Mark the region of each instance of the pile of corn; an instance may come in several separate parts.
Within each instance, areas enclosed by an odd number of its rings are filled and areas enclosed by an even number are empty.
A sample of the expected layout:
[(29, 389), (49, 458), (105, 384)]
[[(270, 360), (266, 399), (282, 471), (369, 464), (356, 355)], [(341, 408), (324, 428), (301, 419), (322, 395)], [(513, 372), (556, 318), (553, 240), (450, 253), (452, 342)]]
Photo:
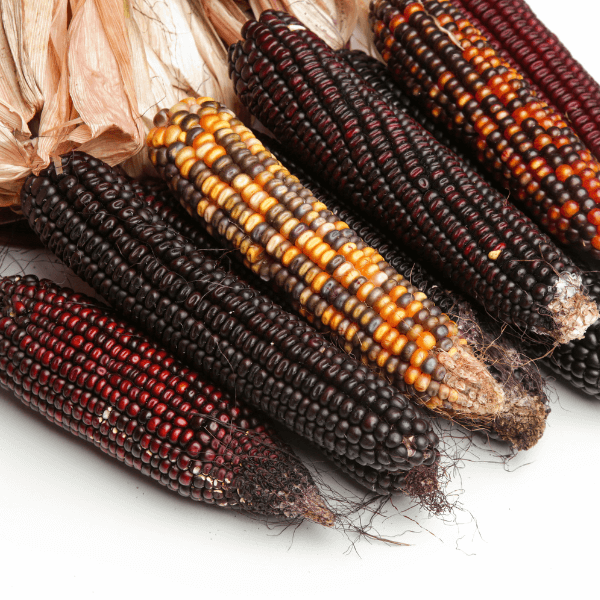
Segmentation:
[[(433, 419), (444, 418), (510, 443), (517, 450), (529, 449), (542, 437), (550, 409), (540, 374), (529, 357), (539, 358), (590, 395), (600, 397), (599, 280), (591, 273), (600, 258), (599, 87), (521, 0), (490, 2), (448, 0), (317, 0), (303, 4), (300, 15), (293, 1), (241, 1), (55, 0), (44, 5), (10, 0), (0, 7), (0, 46), (8, 59), (1, 68), (12, 85), (0, 88), (4, 170), (0, 184), (3, 205), (17, 207), (44, 244), (120, 316), (93, 300), (29, 275), (0, 280), (0, 383), (49, 419), (185, 497), (287, 518), (306, 518), (331, 527), (336, 521), (310, 474), (270, 426), (273, 420), (317, 446), (337, 467), (370, 490), (382, 494), (404, 492), (434, 511), (443, 510), (438, 479), (441, 447)], [(363, 41), (368, 53), (342, 49), (353, 32)], [(227, 249), (234, 260), (227, 264), (213, 250)]]

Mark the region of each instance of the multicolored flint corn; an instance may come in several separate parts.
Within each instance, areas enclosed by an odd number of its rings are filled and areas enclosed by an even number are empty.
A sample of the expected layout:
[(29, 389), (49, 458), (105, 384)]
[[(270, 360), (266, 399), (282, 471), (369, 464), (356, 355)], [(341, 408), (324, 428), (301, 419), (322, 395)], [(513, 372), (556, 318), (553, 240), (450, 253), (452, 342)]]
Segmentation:
[(443, 147), (410, 117), (388, 105), (378, 93), (312, 32), (288, 14), (266, 11), (259, 21), (249, 21), (243, 29), (245, 40), (229, 48), (230, 72), (241, 100), (281, 142), (294, 148), (296, 157), (328, 189), (382, 229), (408, 251), (451, 280), (499, 320), (548, 335), (561, 343), (582, 336), (588, 326), (598, 318), (597, 306), (584, 294), (579, 270), (523, 214), (480, 180), (475, 185), (454, 153)]
[(183, 366), (135, 329), (118, 320), (92, 299), (33, 276), (4, 278), (0, 280), (0, 385), (12, 390), (25, 404), (57, 425), (92, 443), (106, 453), (185, 497), (221, 506), (243, 508), (260, 514), (307, 518), (329, 527), (335, 519), (323, 502), (309, 473), (271, 429), (267, 422), (250, 408), (238, 407), (231, 397), (205, 382), (193, 371)]
[(365, 486), (381, 493), (402, 491), (407, 478), (415, 490), (415, 475), (430, 488), (436, 478), (439, 440), (421, 409), (358, 361), (345, 354), (310, 327), (228, 273), (155, 215), (124, 176), (100, 161), (79, 151), (63, 157), (60, 174), (54, 165), (27, 179), (21, 192), (22, 211), (43, 243), (134, 325), (139, 327), (183, 362), (231, 393), (259, 409), (321, 448)]
[(543, 24), (524, 0), (451, 0), (484, 35), (490, 44), (504, 59), (528, 76), (541, 98), (556, 106), (568, 119), (571, 126), (596, 157), (600, 160), (600, 86), (553, 33)]
[(494, 381), (468, 350), (455, 343), (457, 326), (404, 277), (389, 266), (375, 250), (369, 247), (319, 201), (265, 149), (252, 132), (219, 103), (207, 98), (189, 98), (168, 110), (159, 112), (148, 138), (150, 158), (158, 170), (191, 213), (239, 250), (252, 270), (266, 280), (272, 281), (335, 333), (346, 351), (360, 354), (366, 364), (381, 370), (402, 390), (413, 389), (438, 406), (463, 407), (496, 405), (503, 394)]
[[(460, 295), (448, 289), (446, 285), (407, 255), (391, 240), (327, 194), (311, 176), (294, 162), (291, 152), (271, 138), (259, 134), (261, 142), (271, 152), (290, 170), (296, 174), (304, 185), (367, 243), (383, 256), (386, 261), (400, 272), (410, 273), (410, 280), (416, 287), (424, 292), (457, 323), (460, 335), (470, 343), (504, 391), (505, 402), (497, 414), (478, 419), (465, 414), (455, 414), (451, 417), (467, 427), (487, 431), (493, 436), (510, 442), (516, 450), (525, 450), (533, 447), (542, 436), (550, 409), (542, 378), (535, 362), (520, 352), (503, 331), (501, 324), (491, 318), (483, 311), (477, 311)], [(547, 354), (551, 349), (540, 344), (537, 348), (540, 355)], [(559, 351), (568, 348), (572, 343), (557, 347)], [(595, 326), (591, 326), (586, 333), (585, 341)]]
[(371, 7), (372, 25), (378, 48), (396, 82), (406, 93), (419, 101), (430, 116), (474, 149), (479, 160), (502, 185), (512, 191), (514, 201), (549, 233), (594, 265), (600, 258), (600, 166), (560, 113), (540, 99), (525, 78), (498, 55), (479, 30), (472, 26), (460, 9), (450, 1), (375, 0)]

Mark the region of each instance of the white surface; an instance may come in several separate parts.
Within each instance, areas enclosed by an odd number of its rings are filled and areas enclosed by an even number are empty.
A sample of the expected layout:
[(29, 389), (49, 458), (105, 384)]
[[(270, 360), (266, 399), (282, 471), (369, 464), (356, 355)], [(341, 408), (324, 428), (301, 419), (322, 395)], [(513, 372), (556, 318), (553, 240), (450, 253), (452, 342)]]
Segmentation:
[[(536, 447), (504, 464), (495, 451), (481, 449), (463, 454), (461, 468), (453, 473), (451, 489), (460, 490), (460, 506), (453, 522), (428, 517), (400, 498), (375, 522), (378, 533), (412, 545), (408, 547), (392, 546), (363, 538), (352, 535), (306, 523), (295, 529), (267, 528), (261, 521), (183, 499), (36, 416), (5, 392), (0, 392), (0, 598), (201, 598), (205, 596), (224, 598), (359, 598), (417, 596), (421, 598), (526, 597), (598, 597), (597, 570), (600, 527), (597, 511), (600, 488), (597, 473), (600, 450), (600, 401), (593, 401), (559, 384), (546, 434)], [(530, 4), (596, 78), (600, 78), (596, 31), (600, 9), (589, 0), (532, 0)], [(53, 271), (51, 259), (35, 261), (35, 272), (67, 283), (65, 270)], [(2, 266), (13, 271), (33, 254), (14, 253)], [(308, 459), (319, 460), (316, 454), (308, 453)]]

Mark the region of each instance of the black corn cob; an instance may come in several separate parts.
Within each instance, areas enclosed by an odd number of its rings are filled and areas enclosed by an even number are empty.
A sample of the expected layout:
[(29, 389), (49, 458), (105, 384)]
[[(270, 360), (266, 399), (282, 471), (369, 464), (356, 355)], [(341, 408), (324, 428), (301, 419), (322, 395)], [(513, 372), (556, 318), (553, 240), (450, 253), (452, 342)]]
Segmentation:
[(135, 329), (116, 319), (103, 307), (92, 299), (33, 276), (4, 278), (0, 280), (0, 385), (10, 389), (28, 406), (59, 426), (92, 443), (106, 453), (183, 496), (220, 506), (241, 508), (267, 515), (308, 518), (324, 525), (333, 526), (333, 516), (324, 504), (310, 475), (287, 446), (282, 443), (266, 421), (250, 408), (237, 406), (231, 397), (203, 381), (198, 374), (179, 363)]
[(392, 268), (322, 204), (262, 146), (254, 134), (219, 103), (205, 98), (188, 98), (170, 109), (158, 113), (148, 139), (150, 158), (187, 210), (219, 236), (236, 247), (252, 270), (266, 280), (271, 281), (331, 330), (346, 352), (358, 354), (365, 364), (380, 370), (401, 390), (413, 390), (440, 407), (494, 406), (502, 401), (502, 391), (468, 349), (457, 342), (457, 326), (406, 279)]
[(53, 165), (26, 180), (21, 193), (22, 209), (32, 228), (38, 233), (42, 242), (133, 324), (138, 326), (183, 362), (323, 449), (364, 485), (382, 493), (399, 492), (413, 467), (429, 487), (435, 479), (438, 439), (420, 409), (365, 366), (341, 352), (311, 328), (227, 273), (152, 213), (125, 178), (105, 164), (79, 151), (63, 157), (61, 174)]
[[(259, 135), (260, 142), (289, 169), (297, 175), (305, 186), (363, 239), (380, 253), (390, 265), (400, 272), (408, 273), (412, 283), (421, 290), (457, 323), (460, 335), (470, 343), (504, 391), (505, 402), (495, 415), (480, 415), (478, 420), (475, 415), (454, 415), (455, 420), (472, 428), (477, 427), (511, 443), (516, 450), (525, 450), (534, 446), (543, 434), (550, 409), (540, 373), (534, 361), (517, 350), (517, 342), (513, 343), (502, 331), (501, 324), (490, 318), (485, 312), (476, 310), (462, 297), (450, 289), (433, 274), (425, 270), (387, 237), (327, 194), (311, 176), (295, 163), (291, 152), (266, 135)], [(585, 342), (597, 325), (593, 325), (587, 330), (585, 339), (558, 346), (558, 352)], [(534, 351), (540, 356), (548, 353), (550, 349), (539, 342)]]
[(558, 37), (543, 24), (524, 0), (496, 0), (492, 2), (479, 0), (452, 0), (465, 14), (475, 27), (481, 31), (495, 50), (505, 59), (528, 76), (541, 98), (554, 105), (567, 116), (571, 125), (596, 158), (600, 158), (600, 86), (581, 64), (571, 54)]
[(479, 160), (498, 181), (512, 192), (512, 197), (540, 226), (591, 264), (596, 264), (600, 256), (600, 166), (560, 113), (541, 99), (523, 76), (502, 59), (456, 5), (446, 0), (424, 0), (418, 3), (407, 0), (376, 0), (371, 7), (372, 24), (377, 46), (397, 83), (410, 95), (421, 99), (423, 108), (437, 121), (473, 148)]
[(229, 48), (230, 72), (241, 100), (281, 142), (294, 148), (299, 161), (316, 175), (321, 183), (368, 219), (375, 222), (412, 253), (427, 261), (428, 266), (461, 285), (461, 291), (478, 300), (496, 319), (550, 335), (560, 342), (581, 336), (598, 315), (596, 307), (584, 294), (579, 270), (530, 221), (493, 190), (474, 185), (456, 156), (438, 143), (408, 115), (395, 111), (319, 38), (287, 14), (266, 11), (259, 21), (249, 21), (242, 32), (245, 40)]

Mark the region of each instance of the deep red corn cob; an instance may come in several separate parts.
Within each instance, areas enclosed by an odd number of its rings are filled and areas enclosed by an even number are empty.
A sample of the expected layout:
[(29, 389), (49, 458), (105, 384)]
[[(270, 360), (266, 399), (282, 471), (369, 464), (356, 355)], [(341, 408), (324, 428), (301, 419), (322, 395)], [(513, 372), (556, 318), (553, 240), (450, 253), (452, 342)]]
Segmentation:
[(211, 100), (190, 98), (155, 116), (156, 127), (147, 136), (151, 160), (188, 210), (224, 239), (233, 242), (254, 272), (275, 284), (300, 303), (303, 309), (329, 326), (346, 351), (358, 353), (367, 365), (381, 370), (401, 389), (413, 389), (438, 405), (448, 404), (462, 406), (497, 404), (502, 392), (469, 352), (455, 343), (456, 325), (436, 307), (340, 221), (267, 152), (253, 134), (219, 104)]
[(383, 493), (399, 491), (415, 466), (423, 482), (435, 481), (438, 439), (421, 410), (359, 362), (341, 352), (311, 328), (224, 271), (149, 210), (125, 177), (98, 160), (76, 151), (63, 158), (61, 174), (53, 165), (26, 180), (21, 195), (23, 211), (39, 239), (133, 324), (137, 325), (182, 361), (323, 449), (365, 486)]
[(242, 508), (263, 514), (307, 518), (328, 526), (333, 525), (333, 516), (322, 501), (309, 473), (254, 410), (243, 407), (176, 361), (136, 330), (117, 320), (94, 300), (33, 276), (3, 278), (0, 282), (0, 384), (13, 390), (24, 403), (64, 429), (94, 444), (103, 451), (184, 496), (217, 505)]
[(298, 160), (313, 171), (323, 185), (376, 224), (445, 276), (461, 285), (461, 290), (485, 305), (486, 309), (500, 320), (549, 334), (561, 342), (582, 335), (588, 325), (598, 317), (596, 307), (582, 292), (581, 276), (571, 260), (562, 254), (528, 219), (491, 188), (474, 186), (455, 154), (444, 148), (407, 115), (388, 106), (380, 95), (316, 36), (287, 14), (267, 11), (259, 22), (249, 21), (242, 32), (246, 40), (230, 47), (230, 72), (242, 101), (283, 143), (294, 148)]
[(410, 95), (420, 100), (431, 116), (476, 150), (478, 158), (501, 184), (512, 191), (513, 197), (533, 219), (560, 241), (593, 262), (600, 258), (600, 166), (559, 113), (540, 99), (525, 79), (500, 57), (457, 8), (449, 1), (425, 0), (421, 3), (407, 0), (375, 0), (371, 13), (377, 46), (397, 83)]
[[(452, 415), (456, 421), (469, 427), (487, 431), (493, 436), (508, 441), (518, 450), (526, 450), (536, 444), (544, 433), (547, 415), (550, 411), (548, 399), (544, 390), (543, 381), (535, 362), (517, 350), (518, 344), (511, 342), (507, 335), (503, 335), (501, 324), (488, 316), (485, 312), (474, 309), (461, 295), (454, 292), (432, 273), (427, 271), (399, 248), (393, 241), (327, 194), (311, 176), (294, 162), (291, 152), (271, 138), (260, 134), (261, 143), (289, 169), (297, 174), (303, 184), (366, 242), (384, 257), (386, 261), (400, 272), (409, 273), (411, 282), (454, 319), (458, 326), (460, 335), (470, 343), (504, 391), (505, 401), (496, 414), (477, 419), (474, 415)], [(547, 354), (551, 348), (540, 343), (535, 349), (539, 355)], [(559, 351), (568, 348), (571, 344), (558, 346)], [(594, 327), (587, 329), (585, 341)]]
[(451, 0), (454, 4), (462, 10), (470, 21), (483, 33), (497, 52), (502, 52), (502, 58), (510, 57), (512, 66), (518, 65), (518, 69), (528, 76), (543, 99), (547, 99), (568, 117), (569, 123), (597, 159), (600, 158), (600, 86), (553, 33), (541, 22), (527, 3), (522, 0)]

